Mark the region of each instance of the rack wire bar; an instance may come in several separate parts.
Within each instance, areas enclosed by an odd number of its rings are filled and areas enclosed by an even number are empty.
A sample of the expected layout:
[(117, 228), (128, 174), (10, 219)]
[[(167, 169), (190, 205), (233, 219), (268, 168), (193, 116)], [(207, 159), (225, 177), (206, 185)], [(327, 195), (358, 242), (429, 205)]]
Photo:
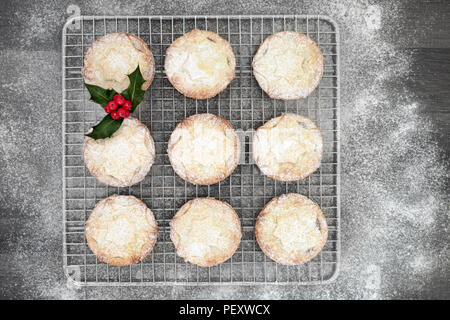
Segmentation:
[[(158, 283), (185, 284), (324, 284), (334, 280), (339, 272), (340, 252), (340, 138), (339, 32), (336, 23), (328, 17), (319, 15), (279, 15), (273, 16), (83, 16), (71, 18), (64, 26), (62, 34), (62, 131), (63, 153), (62, 157), (63, 177), (63, 246), (64, 269), (69, 283), (76, 285), (150, 285)], [(82, 155), (83, 134), (105, 115), (98, 106), (88, 101), (89, 96), (84, 87), (81, 72), (83, 56), (93, 41), (110, 32), (127, 32), (136, 34), (147, 42), (155, 57), (156, 71), (155, 78), (138, 110), (135, 114), (150, 130), (155, 142), (156, 152), (155, 162), (146, 178), (139, 184), (124, 188), (109, 187), (97, 182), (85, 168)], [(191, 115), (206, 112), (213, 113), (229, 120), (235, 129), (242, 133), (245, 150), (241, 163), (227, 180), (211, 186), (198, 186), (185, 182), (174, 173), (167, 156), (167, 143), (171, 133), (179, 121)], [(254, 230), (255, 219), (264, 205), (274, 197), (287, 192), (300, 193), (317, 202), (325, 214), (329, 228), (328, 240), (322, 252), (307, 264), (290, 267), (277, 264), (264, 255), (256, 242)], [(158, 240), (152, 252), (138, 264), (125, 267), (116, 267), (100, 262), (87, 246), (83, 227), (94, 205), (100, 200), (113, 194), (133, 195), (143, 200), (155, 214), (159, 229)], [(260, 88), (252, 74), (251, 61), (258, 47), (268, 35), (285, 30), (293, 30), (306, 34), (319, 44), (324, 56), (324, 74), (319, 86), (308, 98), (292, 101), (271, 100)], [(187, 263), (177, 255), (169, 236), (169, 221), (185, 202), (196, 197), (212, 197), (230, 203), (240, 216), (243, 236), (239, 248), (231, 258), (218, 266), (203, 268)], [(264, 176), (252, 162), (251, 149), (252, 130), (284, 112), (291, 112), (307, 116), (317, 124), (324, 138), (324, 147), (321, 167), (306, 179), (293, 182), (279, 182)], [(214, 98), (203, 100), (192, 100), (182, 95), (171, 86), (165, 75), (163, 66), (165, 50), (173, 40), (194, 28), (214, 31), (231, 43), (236, 57), (236, 76), (227, 89)]]

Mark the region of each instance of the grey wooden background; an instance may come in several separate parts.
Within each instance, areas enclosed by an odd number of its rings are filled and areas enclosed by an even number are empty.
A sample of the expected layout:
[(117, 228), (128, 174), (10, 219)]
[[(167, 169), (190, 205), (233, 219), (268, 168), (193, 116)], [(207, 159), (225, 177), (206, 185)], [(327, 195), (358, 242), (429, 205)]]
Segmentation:
[[(41, 0), (8, 1), (2, 0), (0, 15), (0, 132), (2, 140), (0, 144), (0, 299), (71, 298), (137, 298), (152, 299), (175, 298), (252, 298), (284, 299), (383, 298), (389, 299), (430, 298), (450, 298), (450, 281), (448, 207), (438, 207), (438, 220), (422, 238), (436, 255), (432, 264), (421, 273), (409, 276), (403, 267), (404, 261), (395, 260), (395, 242), (391, 252), (380, 252), (381, 289), (372, 293), (360, 269), (366, 249), (352, 237), (352, 229), (372, 218), (352, 210), (351, 196), (343, 189), (342, 214), (342, 271), (337, 281), (331, 285), (307, 287), (289, 286), (177, 286), (159, 286), (144, 288), (87, 288), (76, 290), (66, 287), (62, 266), (61, 159), (61, 30), (68, 16), (66, 9), (71, 4), (77, 5), (83, 14), (95, 15), (222, 14), (326, 14), (335, 18), (341, 27), (342, 48), (344, 53), (346, 44), (351, 42), (346, 33), (347, 15), (336, 13), (337, 8), (356, 8), (367, 3), (376, 4), (388, 11), (393, 5), (401, 14), (399, 19), (394, 15), (386, 14), (383, 19), (390, 19), (389, 41), (397, 51), (411, 54), (410, 76), (406, 79), (399, 79), (391, 84), (393, 94), (403, 95), (405, 83), (419, 105), (419, 116), (432, 120), (433, 129), (425, 128), (440, 151), (441, 161), (448, 173), (450, 117), (450, 1), (286, 1), (197, 1), (193, 0), (177, 1), (64, 1)], [(343, 85), (342, 96), (355, 94), (346, 90), (345, 85), (356, 75), (347, 73), (345, 63), (342, 67)], [(348, 174), (351, 162), (343, 156), (343, 175)], [(414, 233), (413, 226), (395, 225), (407, 234)], [(445, 198), (449, 190), (447, 182), (446, 188), (436, 192)], [(345, 60), (358, 59), (358, 53), (347, 52), (350, 56)], [(372, 82), (371, 78), (360, 75), (361, 81)], [(345, 151), (353, 146), (342, 145)]]

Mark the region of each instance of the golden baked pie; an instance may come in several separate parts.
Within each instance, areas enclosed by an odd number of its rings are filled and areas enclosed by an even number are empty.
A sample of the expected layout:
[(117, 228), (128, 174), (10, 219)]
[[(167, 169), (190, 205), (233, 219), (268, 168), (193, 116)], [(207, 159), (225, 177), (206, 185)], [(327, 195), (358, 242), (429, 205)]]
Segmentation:
[(267, 121), (263, 126), (257, 129), (253, 137), (253, 155), (255, 162), (263, 174), (277, 180), (286, 181), (291, 181), (303, 179), (315, 171), (320, 165), (322, 155), (323, 143), (321, 133), (312, 121), (304, 116), (288, 113)]
[(235, 76), (235, 57), (230, 43), (222, 38), (214, 32), (195, 29), (176, 39), (168, 48), (166, 52), (165, 65), (165, 71), (169, 81), (179, 92), (188, 97), (196, 99), (205, 99), (213, 97), (226, 88)]
[(321, 79), (323, 72), (323, 56), (321, 51), (315, 42), (306, 35), (291, 31), (286, 31), (273, 34), (265, 39), (257, 51), (252, 63), (253, 71), (256, 79), (260, 86), (267, 94), (271, 98), (276, 99), (289, 100), (303, 98), (307, 97), (318, 85)]
[(231, 206), (227, 203), (210, 198), (196, 198), (185, 203), (179, 210), (170, 222), (170, 237), (175, 246), (177, 254), (188, 262), (204, 267), (213, 266), (221, 263), (230, 258), (237, 249), (239, 245), (241, 237), (241, 229), (239, 217)]
[(180, 177), (194, 184), (207, 185), (216, 183), (224, 179), (230, 175), (237, 166), (239, 158), (239, 140), (237, 135), (228, 121), (213, 114), (198, 114), (189, 117), (180, 122), (172, 133), (168, 145), (168, 151), (169, 159), (174, 170)]
[(314, 258), (322, 249), (327, 241), (328, 233), (328, 228), (326, 220), (319, 206), (314, 202), (308, 198), (299, 194), (290, 193), (279, 196), (269, 201), (257, 217), (255, 228), (256, 238), (259, 245), (263, 252), (270, 258), (278, 263), (285, 265), (297, 265), (305, 263)]
[(151, 210), (140, 200), (133, 196), (113, 195), (98, 202), (95, 206), (86, 223), (85, 228), (86, 240), (90, 248), (100, 261), (117, 266), (123, 266), (135, 264), (144, 258), (152, 249), (157, 239), (158, 230), (157, 223)]
[(85, 164), (92, 176), (100, 182), (111, 186), (120, 187), (131, 186), (143, 180), (149, 171), (155, 159), (155, 148), (153, 139), (148, 128), (137, 119), (131, 117), (124, 119), (120, 127), (111, 137), (103, 139), (94, 139), (86, 136), (84, 142), (83, 149), (83, 153)]
[(155, 65), (153, 55), (146, 43), (140, 38), (132, 34), (119, 32), (107, 34), (93, 42), (84, 57), (84, 64), (82, 70), (84, 81), (88, 84), (99, 86), (105, 89), (113, 89), (117, 92), (120, 93), (127, 89), (130, 83), (128, 75), (132, 73), (139, 64), (141, 74), (146, 81), (142, 86), (142, 90), (148, 89), (154, 77), (155, 71)]

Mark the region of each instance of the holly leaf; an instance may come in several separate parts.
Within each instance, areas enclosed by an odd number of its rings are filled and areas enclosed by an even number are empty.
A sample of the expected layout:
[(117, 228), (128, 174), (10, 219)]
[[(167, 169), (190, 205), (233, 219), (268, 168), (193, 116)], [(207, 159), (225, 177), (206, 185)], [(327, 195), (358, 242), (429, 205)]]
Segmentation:
[(120, 118), (120, 119), (115, 120), (111, 118), (110, 114), (107, 114), (96, 126), (92, 127), (92, 131), (85, 135), (92, 138), (96, 140), (99, 139), (103, 139), (108, 138), (114, 134), (120, 127), (124, 119)]
[(85, 83), (85, 85), (91, 96), (90, 101), (100, 104), (104, 108), (108, 102), (113, 99), (114, 95), (118, 93), (115, 90), (111, 89), (105, 89), (101, 87)]
[[(130, 81), (129, 87), (120, 94), (133, 103), (130, 113), (134, 112), (137, 107), (142, 101), (146, 90), (142, 90), (142, 86), (146, 81), (141, 74), (139, 66), (128, 76)], [(92, 129), (86, 136), (90, 137), (96, 140), (99, 139), (104, 139), (112, 136), (120, 127), (124, 119), (122, 118), (115, 120), (111, 118), (110, 113), (103, 118), (101, 122), (96, 125)], [(84, 83), (91, 96), (90, 100), (99, 104), (103, 107), (118, 93), (112, 89), (102, 89), (104, 88)]]
[(142, 86), (146, 81), (143, 77), (140, 71), (139, 64), (136, 69), (130, 74), (128, 76), (130, 80), (130, 85), (126, 90), (121, 93), (126, 99), (132, 102), (132, 108), (129, 112), (134, 112), (136, 108), (142, 101), (144, 97), (145, 91), (146, 90), (142, 90)]

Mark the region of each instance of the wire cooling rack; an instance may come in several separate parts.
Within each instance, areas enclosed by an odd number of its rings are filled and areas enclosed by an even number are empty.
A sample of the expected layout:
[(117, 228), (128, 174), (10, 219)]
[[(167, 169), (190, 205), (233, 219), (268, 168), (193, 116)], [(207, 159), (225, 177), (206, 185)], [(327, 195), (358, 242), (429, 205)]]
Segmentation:
[[(340, 249), (339, 236), (340, 205), (339, 200), (339, 153), (339, 33), (336, 25), (329, 17), (297, 15), (289, 16), (140, 16), (133, 17), (89, 16), (74, 17), (67, 22), (62, 32), (63, 156), (63, 210), (64, 214), (63, 249), (64, 267), (69, 283), (80, 285), (146, 285), (157, 283), (192, 284), (268, 283), (285, 284), (313, 284), (331, 282), (338, 274)], [(156, 145), (156, 160), (146, 178), (139, 184), (124, 188), (109, 187), (98, 183), (85, 168), (82, 155), (82, 145), (85, 132), (105, 115), (98, 105), (88, 102), (89, 96), (84, 87), (81, 72), (83, 55), (94, 40), (110, 32), (129, 32), (137, 35), (147, 42), (155, 57), (156, 69), (155, 79), (135, 114), (150, 130)], [(228, 120), (239, 133), (245, 149), (239, 165), (230, 177), (220, 183), (209, 186), (196, 186), (186, 182), (177, 176), (170, 165), (166, 150), (170, 134), (178, 122), (191, 115), (206, 112), (216, 114)], [(328, 240), (322, 252), (307, 264), (291, 267), (277, 264), (263, 254), (255, 239), (254, 226), (256, 217), (265, 204), (275, 196), (290, 192), (296, 192), (307, 196), (320, 205), (326, 217), (329, 228)], [(84, 233), (84, 225), (94, 205), (100, 200), (112, 194), (133, 195), (143, 200), (155, 214), (159, 229), (159, 236), (153, 251), (138, 264), (126, 267), (116, 267), (99, 262), (87, 245)], [(294, 101), (271, 100), (260, 88), (252, 74), (251, 66), (252, 58), (261, 42), (269, 35), (282, 30), (294, 30), (306, 34), (318, 43), (324, 55), (324, 74), (319, 87), (307, 98)], [(231, 258), (218, 266), (203, 268), (187, 263), (177, 255), (169, 236), (169, 222), (177, 210), (187, 201), (196, 197), (212, 197), (228, 202), (240, 216), (243, 236), (239, 248)], [(252, 162), (251, 149), (252, 130), (284, 112), (291, 112), (308, 116), (317, 124), (324, 138), (324, 147), (321, 167), (306, 179), (294, 182), (281, 182), (265, 177)], [(209, 30), (216, 32), (231, 43), (236, 57), (236, 77), (225, 91), (208, 100), (192, 100), (178, 93), (167, 80), (163, 68), (165, 50), (176, 38), (194, 28)]]

